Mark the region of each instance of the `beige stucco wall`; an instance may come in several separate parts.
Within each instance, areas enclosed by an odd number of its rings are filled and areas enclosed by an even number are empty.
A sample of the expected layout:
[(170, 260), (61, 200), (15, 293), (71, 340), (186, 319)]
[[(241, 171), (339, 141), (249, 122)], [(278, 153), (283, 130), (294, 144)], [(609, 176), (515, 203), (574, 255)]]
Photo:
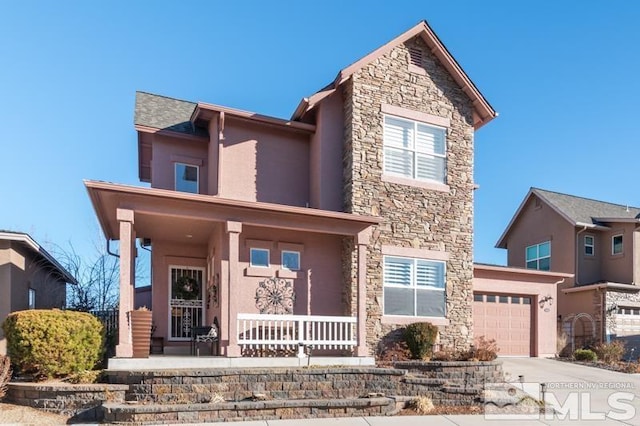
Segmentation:
[(341, 88), (316, 107), (316, 131), (311, 138), (310, 161), (310, 195), (311, 207), (327, 210), (342, 211), (343, 203), (342, 190), (342, 174), (343, 138), (344, 126), (342, 90)]
[(546, 204), (542, 201), (537, 207), (535, 202), (536, 196), (534, 195), (525, 204), (517, 220), (512, 226), (507, 239), (508, 261), (508, 266), (526, 267), (526, 247), (547, 241), (551, 241), (551, 271), (569, 273), (575, 273), (575, 231), (573, 226)]
[(224, 138), (220, 155), (219, 195), (224, 198), (275, 203), (297, 206), (306, 206), (309, 202), (309, 134), (297, 133), (271, 126), (264, 126), (237, 120), (227, 117), (225, 121)]
[(153, 188), (167, 189), (171, 190), (175, 189), (175, 163), (182, 163), (199, 166), (199, 192), (204, 194), (208, 193), (208, 182), (209, 167), (207, 145), (207, 141), (196, 141), (180, 138), (159, 135), (155, 134), (152, 139), (151, 184)]
[[(626, 223), (609, 224), (611, 230), (602, 232), (602, 247), (601, 268), (602, 279), (607, 281), (621, 283), (631, 284), (634, 280), (634, 237), (634, 224)], [(612, 255), (612, 236), (623, 234), (623, 254)]]
[[(379, 340), (403, 324), (385, 323), (383, 315), (382, 245), (437, 251), (449, 256), (447, 263), (446, 303), (447, 315), (442, 327), (441, 340), (443, 345), (458, 349), (467, 348), (473, 341), (472, 307), (473, 195), (473, 107), (469, 99), (418, 37), (394, 49), (360, 69), (344, 85), (344, 198), (345, 209), (349, 212), (382, 216), (382, 224), (374, 230), (368, 252), (367, 275), (367, 338), (372, 352)], [(383, 181), (383, 104), (403, 108), (449, 120), (450, 124), (447, 134), (447, 188), (441, 191), (417, 186)], [(352, 281), (350, 301), (355, 306), (355, 260), (352, 241), (345, 241), (345, 255), (352, 255), (344, 274)], [(424, 71), (409, 73), (409, 46), (422, 49)], [(407, 317), (407, 321), (417, 321), (418, 317)]]

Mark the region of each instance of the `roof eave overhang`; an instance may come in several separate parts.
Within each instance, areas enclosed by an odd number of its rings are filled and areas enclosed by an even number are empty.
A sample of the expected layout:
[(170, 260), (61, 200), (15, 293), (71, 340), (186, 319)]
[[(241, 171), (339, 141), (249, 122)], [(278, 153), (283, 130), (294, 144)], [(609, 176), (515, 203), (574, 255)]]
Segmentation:
[[(640, 224), (640, 219), (636, 218), (618, 218), (604, 217), (602, 218), (598, 217), (593, 219), (598, 222), (609, 223), (635, 223)], [(604, 227), (603, 225), (603, 228), (608, 229), (610, 229), (610, 227)]]
[(497, 112), (492, 107), (430, 27), (426, 21), (422, 21), (404, 33), (345, 68), (338, 73), (332, 84), (333, 88), (324, 90), (313, 95), (307, 100), (303, 99), (292, 115), (292, 120), (298, 120), (324, 98), (328, 96), (360, 69), (375, 59), (387, 53), (397, 46), (416, 36), (420, 35), (432, 52), (439, 60), (469, 98), (474, 106), (474, 129), (478, 129), (498, 116)]
[(252, 112), (226, 107), (218, 105), (199, 102), (193, 112), (190, 121), (194, 123), (198, 120), (202, 119), (208, 121), (211, 117), (206, 114), (211, 112), (218, 113), (225, 113), (225, 115), (240, 119), (273, 126), (310, 133), (314, 133), (316, 129), (315, 125), (263, 115)]
[(543, 277), (563, 279), (568, 278), (573, 278), (574, 274), (558, 272), (548, 271), (542, 271), (538, 270), (514, 267), (509, 266), (493, 265), (474, 263), (473, 266), (474, 270), (478, 270), (496, 272), (516, 273), (519, 274)]
[(633, 292), (640, 292), (640, 286), (629, 284), (616, 283), (608, 282), (599, 283), (568, 288), (561, 291), (566, 294), (601, 289), (606, 289), (626, 291)]
[(197, 141), (209, 141), (208, 137), (179, 132), (147, 126), (136, 124), (134, 127), (136, 131), (140, 133), (155, 134), (159, 135), (179, 138), (192, 140)]
[(76, 279), (50, 254), (27, 234), (23, 233), (3, 232), (0, 231), (0, 240), (8, 240), (22, 243), (33, 251), (42, 256), (56, 269), (65, 282), (76, 285), (77, 283)]
[[(98, 181), (84, 181), (87, 190), (102, 230), (107, 239), (119, 239), (117, 226), (111, 225), (115, 211), (108, 211), (102, 198), (109, 193), (116, 193), (129, 203), (135, 197), (151, 200), (165, 200), (187, 204), (194, 204), (211, 212), (216, 209), (235, 212), (229, 220), (236, 220), (243, 221), (241, 212), (245, 212), (254, 217), (258, 215), (265, 217), (272, 215), (293, 220), (297, 217), (309, 219), (322, 224), (320, 228), (309, 228), (309, 232), (323, 232), (344, 235), (357, 235), (357, 233), (381, 222), (381, 218), (373, 216), (358, 215), (346, 213), (260, 202), (254, 202), (221, 198), (207, 195), (185, 193), (162, 189), (131, 186)], [(249, 221), (247, 223), (260, 226), (270, 226), (263, 223)], [(220, 221), (220, 218), (210, 220)]]
[(572, 226), (577, 227), (600, 230), (610, 229), (606, 226), (590, 223), (577, 222), (572, 219), (540, 193), (535, 188), (531, 188), (521, 203), (507, 226), (494, 247), (506, 249), (507, 247), (507, 238), (511, 229), (519, 217), (530, 198), (535, 195)]

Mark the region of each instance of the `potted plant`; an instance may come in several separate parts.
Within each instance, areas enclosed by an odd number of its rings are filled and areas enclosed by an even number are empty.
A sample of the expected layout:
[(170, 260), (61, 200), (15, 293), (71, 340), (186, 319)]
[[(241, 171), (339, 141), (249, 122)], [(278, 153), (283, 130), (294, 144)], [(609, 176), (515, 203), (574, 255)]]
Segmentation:
[(143, 306), (135, 310), (129, 312), (132, 336), (132, 340), (133, 358), (149, 358), (151, 337), (152, 321), (152, 312), (144, 306)]

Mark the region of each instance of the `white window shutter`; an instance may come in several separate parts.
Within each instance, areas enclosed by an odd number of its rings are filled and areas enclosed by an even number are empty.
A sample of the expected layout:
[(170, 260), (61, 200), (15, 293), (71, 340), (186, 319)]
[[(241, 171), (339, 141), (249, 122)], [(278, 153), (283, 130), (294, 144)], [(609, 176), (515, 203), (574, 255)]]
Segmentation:
[(386, 257), (384, 261), (384, 285), (397, 285), (410, 286), (412, 278), (412, 269), (413, 263), (411, 259), (396, 258), (390, 257)]
[(445, 279), (444, 274), (444, 264), (440, 262), (423, 261), (419, 260), (417, 262), (417, 275), (416, 282), (417, 286), (425, 286), (439, 288), (444, 288), (444, 283)]
[(408, 149), (413, 149), (414, 129), (413, 123), (387, 116), (384, 121), (384, 140), (385, 146)]

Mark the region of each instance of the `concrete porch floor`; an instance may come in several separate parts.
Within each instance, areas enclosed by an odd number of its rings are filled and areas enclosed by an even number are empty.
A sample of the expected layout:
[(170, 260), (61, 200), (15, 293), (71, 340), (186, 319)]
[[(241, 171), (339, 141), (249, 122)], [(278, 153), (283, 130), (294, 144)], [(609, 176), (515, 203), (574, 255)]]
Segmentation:
[(215, 356), (185, 356), (163, 355), (150, 355), (150, 358), (109, 358), (107, 370), (149, 370), (180, 369), (227, 368), (268, 367), (295, 367), (318, 366), (375, 366), (375, 361), (373, 357), (307, 357), (303, 358), (291, 357), (247, 357), (231, 358)]

